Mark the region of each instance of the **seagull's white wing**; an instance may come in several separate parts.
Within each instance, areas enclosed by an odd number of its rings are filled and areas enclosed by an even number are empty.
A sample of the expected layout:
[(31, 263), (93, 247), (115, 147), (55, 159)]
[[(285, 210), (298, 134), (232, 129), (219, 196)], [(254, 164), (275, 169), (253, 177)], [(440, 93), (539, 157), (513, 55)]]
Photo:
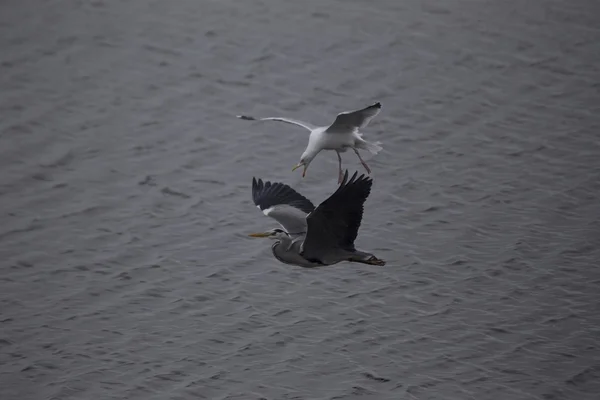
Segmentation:
[(306, 233), (306, 217), (308, 213), (312, 212), (315, 208), (311, 201), (306, 198), (287, 185), (280, 183), (263, 182), (262, 180), (253, 178), (252, 189), (253, 203), (266, 215), (276, 220), (282, 226), (284, 230), (290, 234)]
[(367, 126), (370, 121), (381, 111), (381, 103), (378, 102), (361, 110), (353, 111), (343, 112), (338, 115), (332, 125), (328, 127), (325, 132), (330, 133), (345, 133), (352, 132)]
[(256, 118), (251, 116), (241, 115), (236, 116), (240, 119), (254, 121), (278, 121), (300, 126), (310, 131), (314, 130), (317, 127), (309, 123), (293, 119), (280, 117), (274, 117)]

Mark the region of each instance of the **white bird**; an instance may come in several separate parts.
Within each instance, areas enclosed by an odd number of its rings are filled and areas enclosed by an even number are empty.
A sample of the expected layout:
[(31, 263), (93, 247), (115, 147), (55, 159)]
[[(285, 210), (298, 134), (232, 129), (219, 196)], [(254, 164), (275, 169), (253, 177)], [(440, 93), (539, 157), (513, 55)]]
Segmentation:
[(371, 120), (380, 112), (382, 105), (378, 102), (360, 110), (343, 112), (339, 114), (331, 125), (325, 126), (319, 126), (289, 118), (276, 117), (256, 118), (251, 116), (239, 115), (237, 117), (244, 120), (259, 121), (278, 121), (300, 126), (310, 131), (308, 144), (298, 163), (292, 170), (293, 171), (302, 166), (304, 167), (302, 176), (306, 176), (306, 171), (309, 165), (319, 152), (323, 150), (335, 150), (338, 156), (339, 172), (338, 182), (340, 185), (343, 179), (341, 153), (346, 152), (349, 147), (355, 152), (367, 173), (371, 174), (370, 168), (362, 158), (358, 150), (364, 149), (375, 155), (382, 149), (379, 142), (373, 143), (364, 140), (358, 129), (366, 127)]

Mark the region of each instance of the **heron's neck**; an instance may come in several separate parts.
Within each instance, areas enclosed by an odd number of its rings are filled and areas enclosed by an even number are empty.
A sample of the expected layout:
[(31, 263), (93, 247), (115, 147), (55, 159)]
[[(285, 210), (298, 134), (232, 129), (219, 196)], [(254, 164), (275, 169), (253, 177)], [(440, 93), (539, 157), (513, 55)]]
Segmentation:
[(299, 240), (300, 236), (287, 236), (285, 237), (281, 237), (272, 245), (273, 253), (276, 254), (278, 250), (282, 252), (288, 252), (293, 247), (294, 243), (295, 242)]
[(290, 245), (293, 240), (293, 238), (289, 236), (284, 236), (286, 237), (281, 236), (275, 243), (276, 244), (282, 244), (287, 247), (288, 246)]

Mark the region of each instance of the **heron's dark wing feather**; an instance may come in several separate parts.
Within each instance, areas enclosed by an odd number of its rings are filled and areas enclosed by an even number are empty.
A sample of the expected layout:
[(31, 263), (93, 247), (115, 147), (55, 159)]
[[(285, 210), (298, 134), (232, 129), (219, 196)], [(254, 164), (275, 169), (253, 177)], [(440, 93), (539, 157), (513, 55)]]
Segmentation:
[(303, 246), (303, 256), (308, 259), (320, 260), (337, 249), (354, 251), (354, 243), (362, 220), (364, 204), (370, 193), (372, 182), (371, 178), (362, 175), (357, 178), (357, 172), (348, 181), (348, 171), (346, 171), (341, 185), (332, 195), (307, 216), (307, 234)]
[(282, 183), (273, 183), (268, 181), (264, 182), (260, 179), (253, 178), (252, 189), (253, 203), (263, 211), (277, 205), (287, 205), (298, 209), (307, 214), (313, 211), (315, 207), (312, 202), (287, 185)]
[(371, 120), (381, 111), (381, 103), (378, 102), (360, 110), (339, 113), (332, 125), (327, 128), (326, 133), (344, 133), (366, 127)]
[(264, 182), (260, 179), (253, 178), (252, 191), (253, 201), (258, 208), (266, 215), (274, 219), (290, 234), (303, 234), (307, 231), (306, 218), (307, 214), (313, 211), (315, 208), (311, 201), (306, 198), (287, 185), (280, 183)]

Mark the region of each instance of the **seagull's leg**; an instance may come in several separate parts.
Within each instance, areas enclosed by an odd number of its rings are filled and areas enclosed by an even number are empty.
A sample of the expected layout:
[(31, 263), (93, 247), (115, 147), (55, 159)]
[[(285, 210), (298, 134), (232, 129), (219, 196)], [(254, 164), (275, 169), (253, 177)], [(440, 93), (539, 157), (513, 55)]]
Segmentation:
[(342, 161), (341, 156), (339, 151), (337, 150), (335, 150), (338, 157), (339, 165), (338, 184), (341, 184), (343, 180), (342, 165), (341, 167)]
[(354, 151), (358, 157), (363, 166), (366, 170), (368, 174), (371, 174), (371, 171), (369, 167), (366, 163), (362, 158), (357, 149), (355, 148), (353, 148)]

